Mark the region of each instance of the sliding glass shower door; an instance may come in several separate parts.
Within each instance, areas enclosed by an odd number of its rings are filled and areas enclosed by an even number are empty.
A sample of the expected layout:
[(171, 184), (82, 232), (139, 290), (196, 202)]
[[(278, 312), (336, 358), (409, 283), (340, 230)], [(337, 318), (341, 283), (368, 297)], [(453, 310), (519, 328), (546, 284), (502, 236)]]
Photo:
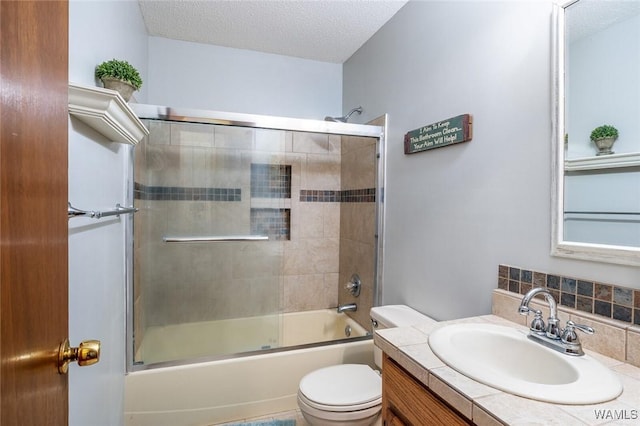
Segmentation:
[(286, 131), (160, 120), (147, 120), (150, 136), (135, 147), (135, 203), (139, 210), (134, 221), (134, 363), (145, 364), (181, 359), (225, 355), (277, 347), (280, 343), (280, 316), (282, 300), (283, 241), (290, 239), (291, 167), (285, 164)]

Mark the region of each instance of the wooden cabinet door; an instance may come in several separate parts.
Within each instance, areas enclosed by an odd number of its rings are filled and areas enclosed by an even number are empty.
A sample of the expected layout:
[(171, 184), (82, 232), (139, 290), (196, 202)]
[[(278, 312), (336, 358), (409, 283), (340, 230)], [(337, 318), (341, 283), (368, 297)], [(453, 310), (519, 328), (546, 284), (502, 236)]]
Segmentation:
[(462, 426), (472, 424), (451, 408), (428, 389), (420, 383), (395, 362), (385, 355), (383, 362), (383, 393), (382, 414), (385, 425), (430, 426)]
[(57, 368), (58, 347), (68, 334), (67, 208), (68, 82), (68, 1), (13, 1), (1, 0), (0, 5), (0, 326), (0, 423), (4, 426), (55, 426), (68, 424), (68, 401), (67, 376), (59, 374)]

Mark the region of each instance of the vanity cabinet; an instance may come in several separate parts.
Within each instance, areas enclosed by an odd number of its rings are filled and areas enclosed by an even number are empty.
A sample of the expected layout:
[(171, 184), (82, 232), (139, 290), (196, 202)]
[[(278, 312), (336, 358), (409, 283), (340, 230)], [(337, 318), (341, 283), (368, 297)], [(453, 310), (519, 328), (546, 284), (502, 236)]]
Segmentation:
[(399, 426), (406, 425), (421, 426), (425, 425), (434, 426), (440, 425), (444, 426), (467, 425), (474, 424), (455, 411), (389, 357), (385, 355), (383, 360), (382, 379), (383, 383), (382, 392), (382, 413), (383, 425), (390, 426)]

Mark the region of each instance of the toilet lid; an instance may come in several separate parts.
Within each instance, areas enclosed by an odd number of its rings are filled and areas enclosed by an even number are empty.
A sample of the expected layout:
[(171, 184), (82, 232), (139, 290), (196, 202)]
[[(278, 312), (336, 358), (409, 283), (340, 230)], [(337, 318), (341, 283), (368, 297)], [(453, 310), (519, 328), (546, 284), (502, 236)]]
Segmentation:
[(380, 403), (382, 388), (381, 376), (367, 365), (361, 364), (342, 364), (319, 369), (308, 374), (300, 380), (299, 391), (309, 403), (322, 407), (352, 407), (356, 406), (360, 409)]

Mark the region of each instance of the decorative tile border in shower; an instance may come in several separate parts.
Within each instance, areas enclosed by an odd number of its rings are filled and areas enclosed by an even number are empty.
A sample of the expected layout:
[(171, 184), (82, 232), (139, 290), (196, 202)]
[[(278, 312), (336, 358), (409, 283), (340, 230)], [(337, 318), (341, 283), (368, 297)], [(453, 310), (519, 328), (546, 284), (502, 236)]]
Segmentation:
[(190, 201), (241, 201), (241, 188), (235, 188), (197, 187), (178, 187), (156, 186), (148, 186), (135, 182), (134, 185), (134, 198), (141, 200), (150, 200), (165, 201), (169, 200)]
[(499, 265), (498, 278), (498, 288), (523, 295), (533, 287), (546, 287), (560, 305), (586, 312), (633, 324), (640, 325), (640, 290), (613, 285), (580, 278), (570, 277), (529, 270), (506, 265)]
[(300, 202), (341, 202), (341, 191), (337, 190), (300, 190)]
[(375, 188), (368, 188), (364, 189), (360, 189), (346, 190), (341, 191), (341, 202), (375, 202), (376, 190)]
[(376, 190), (375, 188), (369, 188), (365, 189), (344, 190), (342, 191), (336, 190), (300, 190), (300, 201), (303, 202), (375, 202)]

